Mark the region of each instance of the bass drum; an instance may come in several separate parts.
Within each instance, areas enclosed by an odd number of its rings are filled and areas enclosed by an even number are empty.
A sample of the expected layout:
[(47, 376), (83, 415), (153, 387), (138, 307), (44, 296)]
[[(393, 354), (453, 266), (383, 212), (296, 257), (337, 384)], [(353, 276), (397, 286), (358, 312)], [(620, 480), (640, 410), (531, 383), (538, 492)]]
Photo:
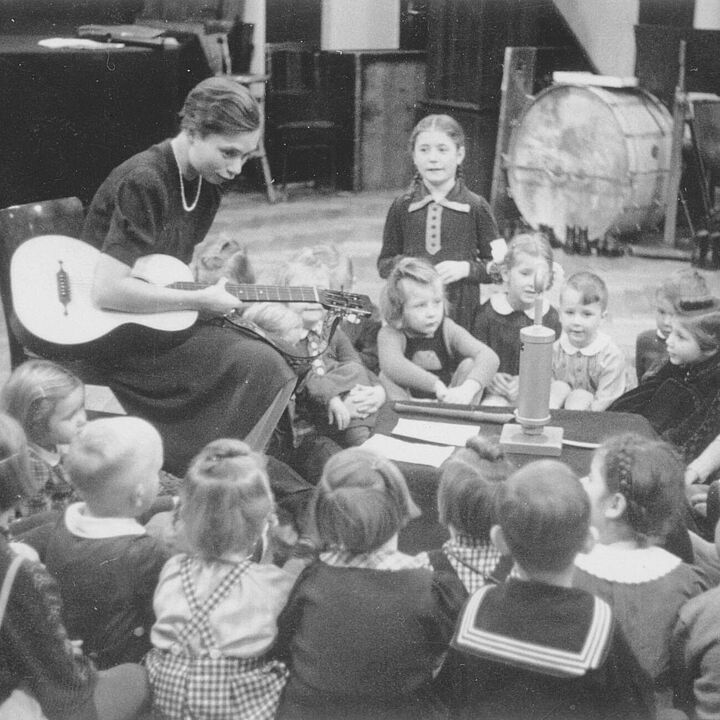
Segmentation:
[(567, 226), (587, 228), (589, 239), (601, 238), (608, 232), (621, 234), (656, 227), (664, 216), (671, 143), (672, 118), (666, 108), (651, 94), (641, 89), (611, 89), (592, 86), (554, 85), (539, 93), (521, 117), (511, 137), (506, 164), (510, 192), (522, 216), (534, 228), (550, 226), (558, 239), (564, 241)]

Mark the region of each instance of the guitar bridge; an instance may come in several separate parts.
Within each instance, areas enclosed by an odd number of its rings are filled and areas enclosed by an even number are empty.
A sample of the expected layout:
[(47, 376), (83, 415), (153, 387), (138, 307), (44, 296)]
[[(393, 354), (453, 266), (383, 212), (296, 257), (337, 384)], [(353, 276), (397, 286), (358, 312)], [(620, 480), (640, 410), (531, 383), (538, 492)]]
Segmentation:
[(56, 279), (58, 298), (64, 309), (64, 315), (68, 316), (68, 305), (71, 300), (71, 292), (69, 276), (63, 265), (63, 260), (59, 261), (59, 269), (56, 274)]

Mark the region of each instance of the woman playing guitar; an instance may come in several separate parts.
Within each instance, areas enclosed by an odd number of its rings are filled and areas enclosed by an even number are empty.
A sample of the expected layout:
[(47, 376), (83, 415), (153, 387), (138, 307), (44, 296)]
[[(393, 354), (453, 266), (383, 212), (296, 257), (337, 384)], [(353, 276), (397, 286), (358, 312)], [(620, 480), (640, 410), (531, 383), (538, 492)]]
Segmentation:
[(136, 313), (187, 310), (200, 312), (201, 320), (182, 333), (165, 334), (143, 327), (124, 327), (93, 345), (93, 358), (127, 412), (150, 420), (163, 435), (167, 470), (181, 475), (191, 457), (208, 442), (219, 437), (242, 437), (258, 450), (263, 450), (295, 386), (296, 376), (280, 354), (267, 344), (203, 319), (217, 317), (239, 308), (241, 301), (225, 289), (225, 280), (199, 289), (180, 289), (145, 283), (130, 272), (139, 259), (159, 252), (189, 263), (195, 245), (204, 239), (214, 219), (221, 200), (221, 185), (234, 179), (258, 144), (260, 119), (258, 106), (245, 87), (227, 78), (215, 77), (203, 81), (189, 93), (182, 110), (179, 134), (134, 156), (115, 169), (99, 188), (89, 208), (82, 237), (101, 251), (92, 286), (92, 299), (99, 308)]

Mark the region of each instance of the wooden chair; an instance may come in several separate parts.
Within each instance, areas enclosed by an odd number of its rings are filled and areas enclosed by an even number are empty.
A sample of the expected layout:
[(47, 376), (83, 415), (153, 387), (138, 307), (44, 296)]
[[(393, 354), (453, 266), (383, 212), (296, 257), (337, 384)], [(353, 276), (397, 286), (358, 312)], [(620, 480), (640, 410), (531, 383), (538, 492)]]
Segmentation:
[(48, 354), (29, 350), (12, 328), (17, 325), (13, 317), (13, 302), (10, 280), (10, 264), (14, 251), (25, 241), (36, 236), (54, 234), (79, 238), (83, 227), (84, 211), (81, 201), (76, 197), (66, 197), (7, 207), (0, 210), (0, 295), (7, 332), (11, 370), (29, 358), (41, 356), (61, 363), (80, 377), (86, 385), (89, 409), (115, 414), (123, 412), (117, 400), (105, 383), (100, 373), (83, 361), (59, 356), (54, 358)]
[(282, 160), (282, 182), (284, 189), (287, 183), (289, 162), (292, 155), (301, 154), (305, 159), (305, 163), (311, 170), (311, 176), (316, 182), (320, 174), (314, 158), (319, 156), (326, 161), (328, 182), (334, 190), (336, 180), (337, 150), (337, 124), (331, 117), (329, 109), (329, 99), (322, 80), (319, 51), (300, 43), (277, 43), (266, 46), (266, 65), (268, 76), (267, 120), (268, 132), (279, 149)]

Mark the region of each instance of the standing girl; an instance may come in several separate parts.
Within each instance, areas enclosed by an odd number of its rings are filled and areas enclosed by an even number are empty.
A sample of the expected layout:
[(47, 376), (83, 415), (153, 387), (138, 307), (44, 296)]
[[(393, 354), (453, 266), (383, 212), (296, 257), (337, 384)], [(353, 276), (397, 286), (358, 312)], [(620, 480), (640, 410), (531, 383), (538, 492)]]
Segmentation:
[(322, 554), (301, 576), (279, 621), (278, 652), (289, 661), (290, 676), (278, 709), (278, 720), (335, 720), (339, 718), (397, 720), (445, 717), (430, 691), (430, 684), (449, 642), (466, 591), (454, 575), (433, 573), (422, 561), (397, 551), (398, 534), (407, 521), (419, 514), (401, 474), (391, 461), (359, 448), (349, 448), (329, 459), (316, 491), (312, 510)]
[(193, 717), (272, 719), (279, 695), (287, 673), (282, 663), (264, 658), (275, 639), (277, 618), (303, 565), (291, 559), (283, 569), (271, 564), (271, 549), (266, 544), (260, 562), (252, 560), (258, 544), (265, 540), (273, 517), (273, 503), (263, 456), (251, 451), (244, 442), (222, 438), (207, 445), (192, 462), (187, 474), (180, 506), (181, 533), (191, 551), (171, 557), (162, 571), (155, 594), (154, 608), (157, 619), (150, 636), (154, 647), (146, 658), (156, 709), (162, 719), (177, 720)]
[(86, 423), (84, 386), (79, 378), (61, 366), (46, 360), (29, 360), (16, 368), (0, 392), (0, 408), (19, 422), (28, 437), (30, 476), (37, 491), (21, 505), (21, 514), (30, 515), (58, 509), (63, 510), (73, 501), (78, 500), (62, 463), (63, 448), (73, 439)]
[(445, 302), (442, 279), (434, 267), (426, 260), (408, 257), (400, 260), (390, 273), (381, 298), (381, 309), (386, 324), (378, 332), (378, 353), (382, 380), (389, 400), (402, 400), (410, 397), (429, 398), (451, 403), (470, 404), (478, 401), (498, 369), (498, 357), (492, 350), (451, 319), (445, 316)]
[[(478, 310), (473, 323), (472, 334), (490, 346), (498, 355), (500, 364), (483, 402), (490, 404), (516, 404), (519, 382), (520, 330), (534, 323), (534, 308), (537, 295), (535, 291), (535, 280), (539, 274), (544, 280), (544, 291), (552, 287), (553, 275), (553, 253), (549, 242), (539, 233), (518, 235), (509, 242), (506, 255), (499, 265), (505, 292), (493, 294)], [(543, 324), (555, 331), (557, 338), (560, 334), (561, 326), (557, 310), (543, 298)]]
[(670, 685), (670, 642), (680, 607), (689, 599), (706, 589), (704, 576), (694, 566), (686, 564), (660, 546), (683, 513), (683, 466), (670, 446), (663, 442), (628, 434), (607, 440), (594, 454), (589, 475), (583, 482), (591, 503), (591, 524), (596, 528), (599, 541), (589, 553), (577, 555), (574, 585), (590, 592), (609, 602), (638, 660), (654, 681), (659, 691)]
[(446, 289), (450, 306), (449, 315), (464, 328), (469, 329), (479, 302), (479, 283), (489, 281), (485, 264), (492, 259), (491, 242), (499, 237), (497, 225), (487, 201), (468, 189), (462, 179), (460, 167), (465, 157), (465, 138), (461, 126), (449, 115), (429, 115), (418, 123), (411, 134), (410, 147), (417, 173), (409, 189), (394, 201), (388, 213), (383, 234), (383, 243), (377, 263), (380, 277), (387, 278), (396, 262), (403, 256), (423, 257), (434, 264)]

